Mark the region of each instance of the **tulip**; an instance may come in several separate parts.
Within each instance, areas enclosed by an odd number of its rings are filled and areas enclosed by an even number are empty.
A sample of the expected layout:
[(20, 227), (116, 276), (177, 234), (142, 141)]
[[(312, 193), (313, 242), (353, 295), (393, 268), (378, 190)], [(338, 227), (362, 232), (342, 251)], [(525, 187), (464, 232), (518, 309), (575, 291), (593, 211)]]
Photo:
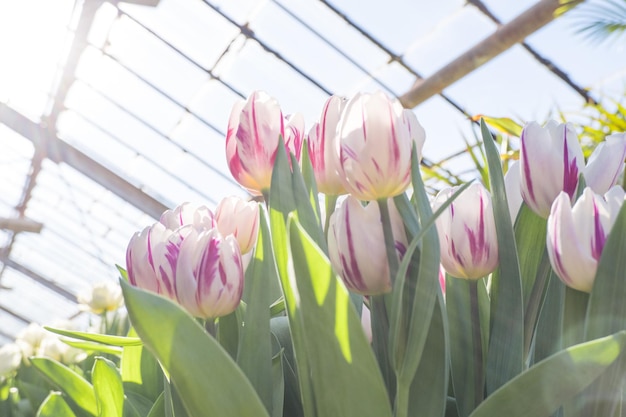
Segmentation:
[(239, 197), (232, 196), (223, 199), (216, 208), (215, 219), (218, 229), (223, 236), (233, 235), (237, 241), (242, 255), (251, 251), (255, 244), (257, 239), (259, 224), (259, 207), (257, 203), (253, 201), (247, 201)]
[(504, 177), (505, 189), (509, 212), (512, 224), (515, 224), (515, 222), (523, 201), (520, 191), (521, 174), (519, 167), (519, 161), (515, 161), (510, 164), (507, 172)]
[(226, 142), (226, 155), (230, 171), (237, 182), (253, 194), (258, 195), (270, 188), (272, 172), (280, 137), (284, 139), (286, 152), (293, 152), (299, 159), (304, 133), (304, 121), (301, 115), (294, 115), (285, 120), (277, 101), (265, 93), (258, 91), (253, 93), (247, 100), (234, 104), (228, 123)]
[[(490, 194), (482, 184), (474, 183), (461, 193), (436, 220), (436, 225), (439, 237), (441, 252), (441, 263), (446, 271), (454, 277), (469, 279), (479, 279), (494, 271), (498, 264), (498, 249), (494, 217)], [(433, 210), (437, 209), (456, 191), (456, 187), (442, 190), (433, 201)]]
[(596, 148), (590, 157), (583, 171), (584, 178), (587, 186), (591, 188), (596, 194), (604, 194), (612, 187), (616, 184), (619, 176), (623, 170), (626, 156), (626, 133), (608, 135), (605, 141), (600, 143)]
[(22, 358), (22, 353), (20, 348), (17, 344), (13, 343), (9, 343), (0, 347), (0, 382), (2, 382), (2, 378), (8, 376), (14, 372), (19, 368)]
[(159, 222), (133, 235), (129, 243), (126, 254), (126, 262), (129, 281), (132, 285), (167, 297), (173, 300), (175, 299), (174, 286), (174, 279), (178, 247), (182, 241), (182, 237)]
[(592, 288), (599, 260), (607, 238), (616, 218), (625, 197), (624, 191), (617, 185), (608, 191), (604, 196), (594, 193), (588, 186), (572, 208), (569, 196), (565, 193), (560, 193), (552, 206), (548, 221), (546, 242), (548, 254), (552, 267), (561, 280), (567, 285), (579, 291), (590, 292)]
[(535, 122), (528, 123), (522, 130), (520, 156), (521, 191), (523, 199), (534, 212), (547, 219), (553, 201), (561, 191), (564, 191), (572, 198), (577, 186), (579, 175), (584, 167), (584, 157), (575, 131), (571, 124), (558, 124), (552, 120), (543, 128)]
[(181, 245), (177, 263), (175, 284), (178, 302), (194, 316), (205, 319), (218, 317), (226, 315), (235, 310), (239, 304), (243, 290), (244, 272), (241, 256), (237, 242), (232, 235), (223, 237), (216, 228), (199, 232), (196, 228), (189, 228)]
[(312, 166), (318, 189), (322, 193), (330, 195), (340, 195), (346, 193), (342, 178), (340, 174), (339, 157), (337, 150), (337, 126), (339, 122), (341, 113), (348, 101), (338, 96), (332, 96), (325, 102), (319, 122), (315, 124), (309, 133), (307, 143)]
[[(331, 216), (328, 237), (329, 257), (336, 272), (340, 275), (348, 289), (354, 292), (365, 295), (376, 295), (391, 291), (391, 281), (384, 241), (383, 230), (378, 203), (373, 202), (364, 207), (354, 196), (348, 196)], [(404, 254), (408, 243), (401, 218), (394, 204), (389, 204), (392, 229), (395, 242), (395, 247), (400, 257)]]
[(101, 314), (108, 311), (114, 311), (123, 305), (123, 298), (121, 288), (117, 283), (109, 281), (105, 281), (94, 284), (89, 292), (77, 295), (78, 301), (82, 310), (86, 311), (90, 311), (96, 314)]
[(215, 227), (215, 216), (208, 207), (202, 205), (200, 206), (185, 202), (174, 209), (165, 211), (161, 216), (159, 222), (163, 224), (168, 229), (175, 230), (184, 225), (191, 224), (200, 229), (207, 228), (211, 228)]
[(411, 150), (414, 143), (419, 155), (425, 139), (424, 131), (413, 112), (404, 110), (398, 101), (393, 101), (381, 92), (374, 94), (358, 94), (347, 103), (337, 127), (340, 164), (344, 185), (349, 192), (360, 200), (376, 200), (395, 196), (405, 191), (410, 183)]

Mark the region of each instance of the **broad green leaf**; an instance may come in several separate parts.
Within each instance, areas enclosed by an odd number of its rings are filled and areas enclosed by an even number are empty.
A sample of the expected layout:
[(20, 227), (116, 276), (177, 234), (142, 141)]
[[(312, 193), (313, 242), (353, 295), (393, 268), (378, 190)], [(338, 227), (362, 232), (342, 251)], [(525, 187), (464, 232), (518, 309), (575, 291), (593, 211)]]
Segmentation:
[(118, 356), (123, 352), (123, 348), (117, 346), (105, 345), (100, 343), (84, 341), (79, 341), (65, 338), (61, 338), (62, 342), (72, 347), (84, 350), (88, 352), (94, 352), (105, 353)]
[(110, 361), (99, 356), (95, 361), (92, 373), (92, 381), (98, 407), (98, 417), (122, 417), (124, 409), (124, 393), (122, 379), (115, 365)]
[[(484, 339), (480, 339), (482, 351), (475, 351), (470, 294), (470, 286), (475, 285), (479, 295), (479, 285), (483, 287), (480, 291), (484, 292), (484, 282), (472, 282), (447, 275), (446, 280), (446, 302), (449, 330), (450, 356), (452, 381), (458, 410), (460, 417), (467, 417), (483, 398), (484, 385), (485, 355), (487, 351), (487, 347), (483, 345)], [(481, 331), (481, 337), (483, 333), (482, 328), (487, 327), (489, 320), (489, 307), (486, 299), (482, 304), (479, 299), (479, 312)], [(477, 370), (476, 365), (482, 361), (482, 367)]]
[(70, 407), (64, 399), (62, 394), (57, 392), (51, 392), (48, 396), (42, 403), (36, 414), (37, 417), (74, 417), (76, 416)]
[(273, 409), (272, 370), (272, 361), (270, 331), (270, 307), (271, 302), (270, 281), (278, 282), (278, 275), (272, 250), (270, 233), (265, 212), (261, 206), (259, 209), (260, 217), (259, 221), (260, 225), (254, 257), (246, 272), (246, 280), (244, 294), (247, 304), (244, 320), (245, 325), (241, 331), (241, 337), (237, 357), (237, 363), (247, 377), (269, 412)]
[[(279, 146), (272, 175), (270, 198), (270, 222), (273, 248), (288, 314), (290, 326), (290, 333), (293, 343), (301, 346), (305, 345), (304, 332), (304, 325), (297, 308), (298, 300), (295, 287), (290, 284), (292, 276), (289, 270), (289, 254), (286, 224), (289, 214), (296, 211), (296, 201), (292, 184), (292, 177), (286, 153), (281, 151)], [(315, 417), (314, 398), (313, 389), (309, 378), (304, 376), (310, 374), (309, 359), (306, 354), (294, 355), (298, 375), (304, 375), (298, 379), (302, 402), (303, 414), (308, 417)], [(306, 200), (306, 195), (299, 198)]]
[(302, 406), (300, 391), (298, 381), (298, 375), (290, 330), (288, 317), (283, 316), (272, 318), (270, 323), (272, 335), (279, 344), (282, 352), (282, 363), (284, 382), (284, 416), (295, 417), (304, 417), (304, 412)]
[(285, 391), (285, 381), (283, 367), (283, 357), (284, 349), (279, 347), (279, 343), (274, 335), (272, 333), (272, 339), (276, 345), (276, 347), (280, 349), (272, 358), (272, 408), (271, 417), (283, 417), (283, 410)]
[(91, 384), (66, 366), (58, 362), (48, 358), (42, 357), (34, 357), (29, 360), (42, 374), (62, 391), (79, 407), (92, 416), (97, 416), (98, 412), (95, 393)]
[(157, 399), (154, 403), (152, 407), (147, 415), (147, 417), (165, 417), (164, 392)]
[(154, 401), (147, 398), (135, 392), (131, 391), (125, 391), (124, 417), (130, 417), (135, 416), (142, 417), (148, 415), (150, 411), (154, 405)]
[(449, 367), (449, 350), (447, 322), (444, 301), (440, 289), (437, 294), (437, 299), (421, 359), (410, 388), (408, 415), (413, 416), (421, 415), (426, 416), (442, 416), (446, 407)]
[(321, 228), (322, 219), (321, 219), (317, 185), (315, 179), (314, 172), (310, 158), (307, 144), (305, 140), (302, 148), (300, 165), (301, 165), (302, 176), (309, 199), (310, 206), (312, 207), (318, 223)]
[(546, 296), (541, 309), (534, 338), (534, 350), (532, 353), (532, 363), (538, 362), (550, 356), (563, 348), (562, 335), (564, 315), (563, 307), (565, 300), (565, 286), (555, 274), (551, 271)]
[(244, 314), (243, 301), (235, 311), (218, 319), (217, 334), (217, 338), (220, 344), (229, 354), (236, 361), (239, 346), (240, 335), (243, 324), (243, 316)]
[(499, 271), (497, 275), (497, 282), (491, 295), (492, 299), (490, 340), (487, 359), (486, 382), (488, 395), (521, 372), (524, 366), (523, 349), (523, 320), (524, 314), (522, 288), (519, 264), (514, 234), (509, 212), (500, 157), (494, 141), (484, 121), (481, 121), (481, 130), (488, 162), (490, 183), (498, 243), (499, 253)]
[(126, 270), (126, 269), (121, 266), (116, 264), (116, 267), (119, 273), (120, 273), (120, 277), (124, 280), (127, 281), (129, 280), (127, 271)]
[(107, 335), (96, 333), (73, 331), (44, 326), (45, 329), (51, 332), (61, 335), (81, 340), (90, 341), (112, 346), (117, 346), (121, 347), (126, 346), (137, 346), (142, 344), (141, 339), (134, 337), (130, 337)]
[(306, 233), (295, 217), (291, 216), (289, 220), (289, 240), (293, 265), (294, 281), (285, 276), (282, 281), (286, 291), (299, 299), (295, 305), (288, 304), (290, 316), (296, 313), (297, 321), (290, 322), (292, 331), (296, 326), (302, 335), (302, 339), (293, 339), (296, 356), (306, 355), (314, 372), (310, 374), (299, 373), (301, 379), (309, 377), (314, 396), (316, 416), (361, 417), (367, 415), (380, 417), (391, 416), (390, 404), (378, 366), (362, 329), (360, 319), (356, 313), (343, 284), (334, 273), (327, 257)]
[(133, 287), (121, 280), (125, 302), (133, 326), (145, 345), (155, 356), (169, 373), (172, 382), (181, 395), (181, 399), (187, 411), (191, 416), (216, 415), (227, 417), (268, 416), (262, 403), (249, 382), (225, 350), (219, 345), (217, 341), (207, 334), (197, 321), (179, 306), (163, 297)]
[[(416, 203), (423, 233), (415, 236), (404, 256), (395, 281), (392, 314), (394, 320), (391, 333), (392, 353), (397, 379), (396, 414), (402, 415), (409, 406), (409, 395), (414, 377), (422, 359), (429, 360), (422, 355), (430, 327), (439, 285), (439, 244), (436, 229), (425, 224), (434, 217), (422, 182), (416, 150), (412, 150), (412, 178)], [(416, 264), (417, 274), (406, 276), (411, 262)], [(445, 394), (439, 397), (442, 411), (445, 404)], [(413, 257), (419, 244), (422, 250)], [(438, 401), (435, 394), (433, 400)], [(445, 367), (442, 371), (447, 374)], [(426, 395), (431, 394), (428, 389)]]
[[(133, 392), (151, 401), (155, 401), (163, 391), (163, 371), (154, 356), (142, 345), (137, 346), (125, 346), (122, 355), (120, 363), (121, 372), (125, 393)], [(128, 335), (136, 336), (136, 332), (132, 328)]]
[(496, 416), (519, 417), (543, 417), (551, 415), (562, 404), (584, 389), (616, 362), (619, 356), (623, 353), (626, 346), (626, 331), (622, 331), (613, 335), (576, 345), (561, 351), (538, 363), (513, 379), (492, 394), (472, 413), (470, 417), (491, 417)]

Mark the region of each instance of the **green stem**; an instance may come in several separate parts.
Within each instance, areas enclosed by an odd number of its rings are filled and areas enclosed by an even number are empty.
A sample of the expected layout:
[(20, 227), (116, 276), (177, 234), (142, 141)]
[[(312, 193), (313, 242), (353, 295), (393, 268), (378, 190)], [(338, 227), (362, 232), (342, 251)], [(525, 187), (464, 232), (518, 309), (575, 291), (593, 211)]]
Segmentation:
[(407, 383), (399, 378), (398, 381), (396, 394), (395, 401), (394, 413), (394, 417), (408, 417), (409, 395), (410, 381)]
[(388, 393), (390, 399), (395, 397), (396, 381), (395, 383), (394, 372), (390, 362), (390, 357), (388, 344), (389, 336), (389, 320), (384, 295), (376, 295), (370, 297), (372, 331), (373, 335), (372, 342), (372, 347), (380, 368), (384, 380), (387, 387)]
[(324, 232), (324, 236), (327, 242), (330, 219), (331, 216), (335, 210), (336, 204), (338, 199), (338, 195), (325, 195), (325, 213)]
[(395, 281), (399, 266), (399, 261), (395, 246), (395, 242), (392, 229), (388, 201), (385, 197), (384, 199), (376, 200), (379, 206), (382, 225), (383, 226), (384, 240), (386, 252), (388, 260), (390, 276), (392, 284), (392, 286)]
[(482, 401), (484, 396), (484, 383), (483, 366), (484, 360), (483, 356), (480, 320), (480, 313), (478, 295), (478, 281), (471, 281), (469, 286), (470, 294), (470, 308), (472, 332), (472, 336), (474, 372), (474, 387), (475, 391), (474, 400), (474, 408), (478, 406)]

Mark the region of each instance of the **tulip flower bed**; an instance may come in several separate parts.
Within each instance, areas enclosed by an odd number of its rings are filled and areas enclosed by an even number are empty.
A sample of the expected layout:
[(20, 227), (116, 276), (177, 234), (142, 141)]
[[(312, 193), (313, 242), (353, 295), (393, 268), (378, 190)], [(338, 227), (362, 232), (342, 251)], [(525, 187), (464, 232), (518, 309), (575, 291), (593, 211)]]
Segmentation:
[[(489, 184), (475, 182), (443, 190), (432, 199), (427, 195), (420, 171), (421, 150), (426, 136), (414, 113), (382, 94), (359, 94), (348, 101), (332, 96), (324, 106), (319, 122), (305, 136), (302, 116), (284, 117), (276, 100), (258, 91), (232, 109), (226, 140), (226, 156), (233, 177), (252, 194), (263, 197), (263, 204), (229, 196), (215, 210), (186, 203), (163, 214), (159, 221), (131, 237), (121, 285), (132, 328), (126, 337), (50, 329), (54, 332), (87, 342), (95, 359), (93, 369), (82, 373), (50, 359), (37, 358), (33, 364), (60, 392), (33, 398), (38, 416), (174, 416), (267, 417), (542, 416), (621, 416), (626, 358), (626, 215), (624, 190), (617, 183), (625, 166), (626, 133), (610, 135), (586, 161), (572, 125), (528, 123), (522, 131), (519, 162), (511, 166), (505, 178), (496, 144), (484, 121), (480, 125), (489, 173)], [(30, 401), (29, 387), (18, 387)]]

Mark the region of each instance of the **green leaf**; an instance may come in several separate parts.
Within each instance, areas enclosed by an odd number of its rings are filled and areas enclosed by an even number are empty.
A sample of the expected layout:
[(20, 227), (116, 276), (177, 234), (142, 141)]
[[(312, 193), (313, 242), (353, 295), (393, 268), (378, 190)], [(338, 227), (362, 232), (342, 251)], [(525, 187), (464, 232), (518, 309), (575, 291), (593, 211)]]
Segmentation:
[(446, 407), (449, 367), (449, 349), (447, 320), (445, 310), (445, 304), (440, 289), (437, 294), (437, 299), (421, 359), (410, 388), (408, 415), (413, 416), (421, 415), (426, 416), (442, 416)]
[(99, 356), (95, 361), (92, 373), (92, 381), (98, 407), (98, 417), (122, 417), (124, 408), (124, 393), (122, 379), (115, 365), (110, 361)]
[(315, 416), (361, 417), (367, 415), (381, 417), (392, 416), (389, 401), (379, 368), (362, 329), (360, 320), (350, 301), (348, 293), (343, 284), (334, 273), (327, 257), (306, 233), (295, 217), (291, 215), (288, 226), (294, 278), (281, 277), (285, 293), (298, 298), (296, 305), (288, 304), (291, 330), (298, 329), (303, 339), (293, 338), (296, 357), (306, 355), (314, 374), (299, 373), (300, 379), (310, 378), (315, 404)]
[[(474, 355), (474, 341), (470, 310), (470, 285), (482, 286), (478, 293), (486, 293), (484, 281), (472, 282), (447, 275), (446, 280), (446, 304), (448, 319), (452, 384), (460, 417), (466, 417), (475, 409), (481, 399), (476, 398), (477, 383), (484, 387), (484, 378), (476, 374), (476, 359)], [(482, 300), (479, 295), (479, 313), (481, 321), (481, 328), (488, 327), (489, 317), (489, 309), (488, 302), (483, 295)], [(483, 364), (483, 370), (479, 370), (484, 376), (484, 360), (487, 350), (483, 340), (481, 340)], [(476, 382), (479, 377), (481, 382)], [(483, 336), (484, 331), (480, 330)]]
[(81, 349), (90, 352), (94, 352), (105, 353), (118, 356), (122, 353), (123, 349), (121, 347), (106, 345), (99, 343), (83, 341), (77, 341), (72, 339), (63, 338), (59, 339), (64, 343), (75, 348)]
[(532, 363), (538, 362), (550, 356), (563, 348), (562, 334), (564, 317), (563, 307), (565, 302), (565, 286), (555, 274), (551, 271), (546, 296), (541, 309), (534, 338), (534, 350), (532, 356)]
[(173, 384), (176, 388), (187, 411), (191, 416), (218, 415), (225, 417), (268, 416), (262, 403), (249, 382), (228, 354), (217, 341), (207, 334), (197, 321), (179, 306), (164, 297), (135, 288), (121, 280), (125, 302), (133, 326), (144, 343), (169, 373)]
[(69, 397), (75, 404), (86, 412), (93, 416), (97, 416), (98, 412), (95, 393), (91, 384), (83, 378), (66, 366), (58, 362), (48, 358), (42, 357), (34, 357), (30, 359), (32, 364), (55, 385)]
[[(155, 401), (163, 391), (163, 373), (160, 366), (154, 356), (142, 345), (137, 346), (124, 346), (120, 364), (121, 372), (125, 393), (131, 392), (146, 398), (151, 401)], [(128, 335), (137, 335), (132, 328)]]
[(517, 137), (521, 137), (522, 126), (518, 123), (509, 118), (503, 118), (491, 117), (483, 115), (479, 115), (471, 118), (476, 121), (480, 119), (484, 120), (485, 123), (493, 127), (502, 133), (503, 133)]
[[(283, 355), (284, 349), (280, 348), (279, 352), (272, 358), (272, 381), (271, 385), (272, 389), (272, 408), (271, 417), (283, 417), (283, 410), (285, 391), (285, 381), (283, 369)], [(277, 346), (278, 349), (279, 343), (274, 335), (272, 333), (272, 339)]]
[(494, 141), (484, 121), (481, 121), (481, 130), (488, 162), (490, 183), (498, 242), (499, 256), (499, 273), (495, 274), (497, 281), (492, 293), (491, 324), (490, 339), (487, 359), (486, 382), (488, 395), (522, 371), (524, 366), (523, 349), (524, 338), (523, 327), (524, 310), (520, 270), (514, 234), (509, 212), (500, 157)]
[(239, 347), (240, 334), (243, 326), (243, 320), (244, 312), (243, 303), (242, 301), (235, 311), (218, 319), (217, 334), (217, 338), (220, 344), (229, 354), (234, 360), (236, 360)]
[(270, 331), (270, 306), (271, 302), (270, 281), (278, 282), (278, 275), (272, 250), (270, 233), (265, 212), (260, 206), (259, 233), (254, 257), (246, 272), (245, 298), (248, 302), (244, 319), (245, 324), (242, 330), (237, 357), (237, 363), (254, 388), (269, 412), (273, 409), (272, 370), (272, 363)]
[(61, 335), (81, 340), (90, 341), (112, 346), (137, 346), (142, 344), (141, 339), (134, 337), (128, 337), (108, 335), (93, 333), (67, 330), (44, 326), (45, 329), (51, 332)]
[(70, 407), (64, 399), (62, 394), (57, 392), (51, 392), (43, 402), (37, 412), (36, 417), (74, 417), (76, 416)]
[(538, 363), (504, 385), (490, 396), (472, 413), (470, 417), (491, 417), (496, 416), (519, 417), (543, 417), (551, 415), (559, 406), (589, 385), (599, 376), (614, 364), (626, 346), (626, 331), (622, 331), (613, 335), (570, 347)]
[(147, 415), (147, 417), (165, 417), (164, 393), (162, 393), (157, 399), (154, 403), (152, 407)]
[(284, 383), (284, 406), (283, 415), (287, 417), (301, 417), (305, 415), (302, 406), (300, 391), (298, 383), (298, 375), (290, 330), (288, 317), (283, 316), (272, 318), (270, 322), (271, 331), (279, 345), (282, 352), (282, 364)]

